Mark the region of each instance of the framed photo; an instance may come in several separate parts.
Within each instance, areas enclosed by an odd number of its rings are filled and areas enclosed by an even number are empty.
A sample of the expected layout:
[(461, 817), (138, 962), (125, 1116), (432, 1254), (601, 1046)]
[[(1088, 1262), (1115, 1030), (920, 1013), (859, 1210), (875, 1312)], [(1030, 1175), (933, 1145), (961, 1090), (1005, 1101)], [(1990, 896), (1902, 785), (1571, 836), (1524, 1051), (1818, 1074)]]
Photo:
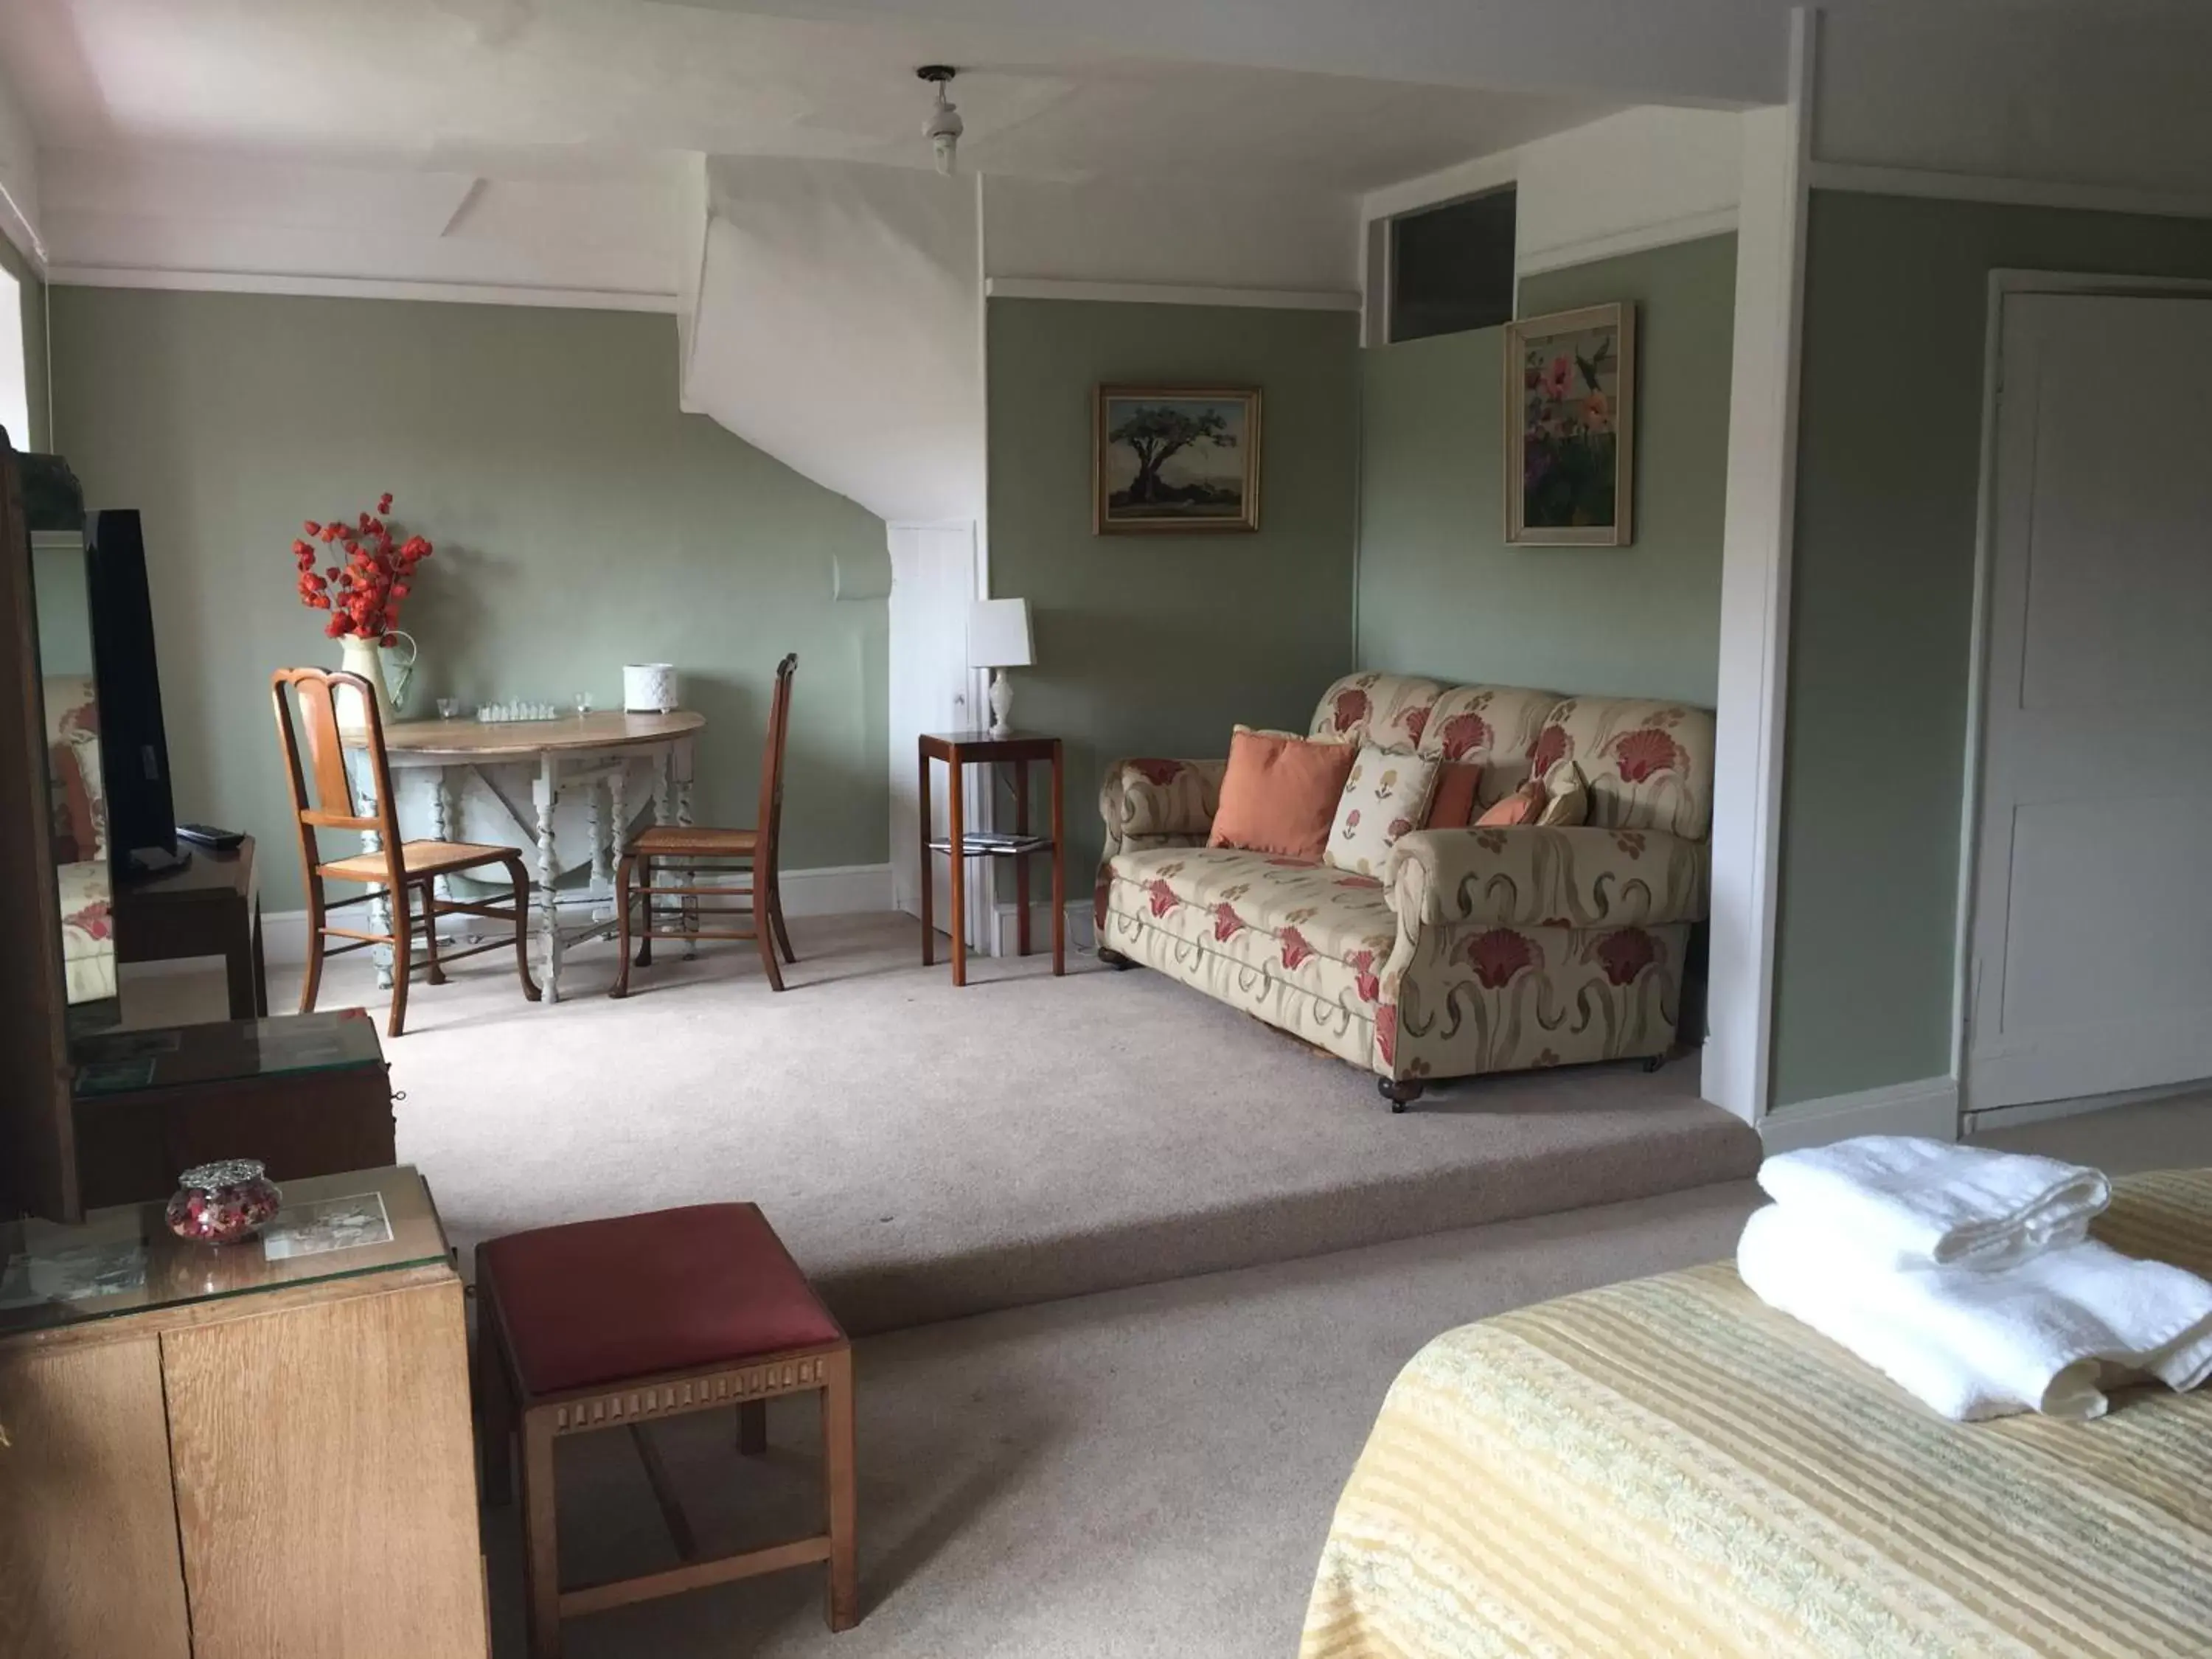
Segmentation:
[(1258, 528), (1261, 398), (1259, 389), (1212, 389), (1101, 385), (1097, 388), (1094, 414), (1093, 520), (1095, 533), (1188, 532), (1200, 531), (1255, 531)]
[(1510, 544), (1579, 546), (1626, 546), (1633, 541), (1633, 416), (1635, 402), (1635, 309), (1632, 304), (1613, 303), (1513, 322), (1506, 328), (1504, 356), (1505, 540)]

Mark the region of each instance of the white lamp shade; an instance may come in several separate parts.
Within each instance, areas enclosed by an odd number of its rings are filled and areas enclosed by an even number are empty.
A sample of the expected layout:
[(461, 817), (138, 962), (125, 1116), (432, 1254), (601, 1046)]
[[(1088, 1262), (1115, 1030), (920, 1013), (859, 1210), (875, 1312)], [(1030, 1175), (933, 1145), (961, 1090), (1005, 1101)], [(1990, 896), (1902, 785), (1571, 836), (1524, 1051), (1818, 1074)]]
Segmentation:
[(1035, 659), (1029, 609), (1025, 599), (1016, 598), (978, 601), (970, 607), (968, 636), (968, 659), (970, 666), (989, 668), (1030, 666)]

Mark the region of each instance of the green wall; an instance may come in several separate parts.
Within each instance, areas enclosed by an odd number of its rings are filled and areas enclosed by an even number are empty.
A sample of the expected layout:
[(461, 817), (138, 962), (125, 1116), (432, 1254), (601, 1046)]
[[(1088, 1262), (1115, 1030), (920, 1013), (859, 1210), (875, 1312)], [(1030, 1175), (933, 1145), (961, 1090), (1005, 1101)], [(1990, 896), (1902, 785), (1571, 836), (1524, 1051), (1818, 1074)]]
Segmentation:
[(623, 661), (671, 659), (708, 724), (697, 754), (699, 821), (750, 824), (772, 667), (785, 650), (799, 653), (785, 816), (787, 868), (882, 862), (887, 856), (885, 605), (832, 600), (832, 566), (885, 560), (882, 523), (678, 405), (676, 332), (667, 316), (462, 304), (70, 288), (52, 291), (57, 441), (85, 484), (88, 504), (143, 510), (179, 815), (247, 829), (263, 840), (267, 903), (289, 909), (301, 901), (266, 681), (280, 665), (337, 662), (337, 647), (296, 599), (289, 544), (301, 520), (368, 507), (381, 489), (397, 492), (394, 519), (437, 544), (403, 619), (423, 652), (408, 713), (428, 713), (436, 695), (562, 698), (588, 689), (600, 707), (618, 707)]
[(1710, 708), (1715, 699), (1734, 307), (1735, 237), (1723, 234), (1523, 278), (1517, 308), (1523, 317), (1619, 299), (1639, 304), (1635, 544), (1623, 550), (1510, 547), (1503, 540), (1501, 328), (1437, 337), (1364, 351), (1358, 648), (1361, 666), (1470, 682), (1677, 698)]
[(1782, 1104), (1943, 1075), (1949, 1072), (1988, 273), (1999, 267), (2137, 275), (2212, 276), (2212, 222), (1834, 192), (1814, 193), (1809, 222), (1778, 921), (1772, 1097)]
[[(1327, 683), (1353, 666), (1352, 616), (1358, 414), (1358, 319), (1348, 313), (997, 299), (988, 306), (990, 568), (993, 592), (1030, 600), (1038, 665), (1017, 672), (1017, 725), (1067, 738), (1070, 895), (1085, 891), (1103, 840), (1095, 794), (1105, 763), (1125, 756), (1223, 757), (1235, 722), (1303, 728)], [(1258, 386), (1263, 390), (1261, 528), (1257, 532), (1094, 536), (1091, 524), (1092, 388), (1102, 381)]]
[(48, 447), (47, 418), (49, 390), (47, 362), (46, 287), (21, 252), (5, 236), (0, 236), (0, 265), (19, 281), (29, 422), (28, 433), (9, 433), (10, 441), (18, 450), (38, 452)]

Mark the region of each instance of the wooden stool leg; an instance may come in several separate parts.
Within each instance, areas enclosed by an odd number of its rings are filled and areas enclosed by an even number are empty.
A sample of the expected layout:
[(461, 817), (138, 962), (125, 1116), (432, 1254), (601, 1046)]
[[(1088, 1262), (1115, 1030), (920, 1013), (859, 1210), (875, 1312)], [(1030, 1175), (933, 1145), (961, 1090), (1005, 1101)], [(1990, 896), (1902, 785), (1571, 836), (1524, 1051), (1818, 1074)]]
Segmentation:
[(848, 1348), (829, 1359), (822, 1406), (823, 1437), (829, 1529), (831, 1540), (826, 1599), (827, 1623), (833, 1632), (847, 1630), (858, 1622), (856, 1526), (856, 1475), (854, 1407), (851, 1352)]
[(529, 1659), (558, 1659), (561, 1653), (559, 1562), (554, 1474), (554, 1438), (550, 1410), (525, 1411), (522, 1422), (523, 1475), (522, 1481), (526, 1645)]
[(767, 1449), (765, 1400), (740, 1402), (738, 1407), (738, 1449), (742, 1455), (755, 1456), (764, 1455)]

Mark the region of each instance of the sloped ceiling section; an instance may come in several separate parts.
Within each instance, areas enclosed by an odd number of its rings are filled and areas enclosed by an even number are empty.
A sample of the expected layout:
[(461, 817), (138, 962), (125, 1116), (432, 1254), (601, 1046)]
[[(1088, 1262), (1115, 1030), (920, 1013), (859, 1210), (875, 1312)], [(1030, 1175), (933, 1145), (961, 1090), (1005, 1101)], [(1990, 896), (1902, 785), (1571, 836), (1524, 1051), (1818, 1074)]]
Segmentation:
[(708, 415), (756, 447), (891, 523), (980, 520), (984, 509), (984, 420), (977, 180), (864, 163), (723, 155), (705, 161), (696, 279), (685, 273), (682, 393), (685, 409)]

